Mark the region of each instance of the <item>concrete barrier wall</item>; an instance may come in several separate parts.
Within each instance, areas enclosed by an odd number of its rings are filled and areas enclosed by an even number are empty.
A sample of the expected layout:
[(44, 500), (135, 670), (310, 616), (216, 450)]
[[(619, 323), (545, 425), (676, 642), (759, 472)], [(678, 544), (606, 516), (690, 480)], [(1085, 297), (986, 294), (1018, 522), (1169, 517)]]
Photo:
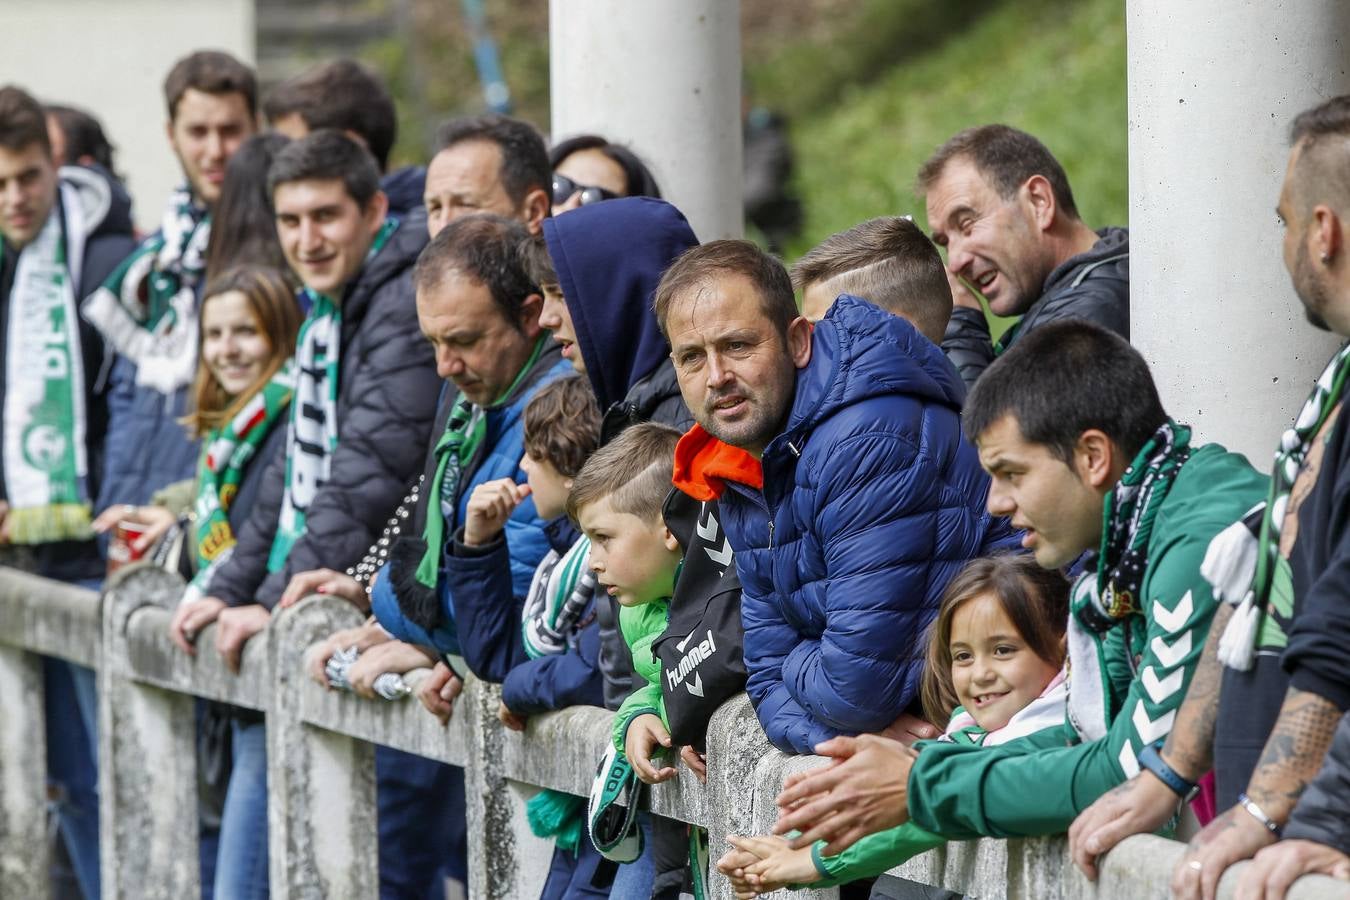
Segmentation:
[[(4, 896), (47, 897), (41, 653), (61, 656), (99, 669), (102, 857), (105, 900), (170, 900), (198, 895), (194, 697), (206, 697), (266, 712), (268, 729), (270, 874), (274, 896), (320, 900), (364, 900), (378, 893), (373, 748), (378, 743), (465, 768), (472, 898), (535, 898), (544, 879), (552, 847), (529, 833), (522, 804), (540, 786), (585, 795), (610, 730), (611, 712), (586, 706), (532, 718), (524, 735), (506, 730), (497, 722), (498, 687), (470, 679), (444, 729), (414, 701), (372, 701), (322, 688), (302, 673), (303, 652), (312, 643), (361, 620), (355, 609), (335, 598), (313, 597), (275, 617), (270, 628), (246, 646), (241, 675), (228, 672), (213, 651), (187, 657), (169, 642), (166, 627), (183, 582), (154, 568), (131, 569), (114, 579), (104, 596), (0, 567), (0, 878)], [(1090, 884), (1071, 866), (1064, 838), (955, 843), (912, 860), (893, 874), (977, 896), (1060, 900), (1165, 897), (1172, 866), (1184, 849), (1179, 843), (1145, 835), (1127, 840), (1105, 859), (1101, 882)], [(788, 774), (821, 763), (814, 757), (789, 757), (770, 747), (744, 694), (723, 705), (710, 725), (707, 785), (681, 768), (680, 778), (651, 790), (652, 810), (709, 829), (714, 857), (726, 849), (726, 833), (763, 833), (777, 816), (772, 801)], [(1289, 895), (1294, 900), (1345, 897), (1344, 883), (1305, 877)], [(712, 873), (713, 897), (731, 898), (728, 882)], [(1220, 897), (1232, 897), (1237, 868), (1224, 879)], [(794, 893), (807, 900), (834, 898), (836, 891)], [(213, 646), (213, 629), (205, 630), (199, 644)]]

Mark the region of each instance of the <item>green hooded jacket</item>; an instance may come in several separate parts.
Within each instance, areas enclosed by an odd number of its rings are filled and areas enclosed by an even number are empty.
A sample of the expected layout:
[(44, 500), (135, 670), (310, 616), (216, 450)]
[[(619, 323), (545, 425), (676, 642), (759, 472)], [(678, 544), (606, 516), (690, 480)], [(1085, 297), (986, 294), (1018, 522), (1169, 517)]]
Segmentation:
[(660, 665), (652, 651), (652, 644), (666, 629), (669, 616), (669, 599), (661, 599), (635, 607), (620, 607), (619, 612), (619, 626), (624, 639), (631, 650), (634, 669), (646, 682), (623, 701), (614, 719), (613, 738), (616, 749), (624, 753), (626, 732), (633, 719), (640, 715), (649, 713), (659, 716), (665, 728), (669, 728), (662, 697)]

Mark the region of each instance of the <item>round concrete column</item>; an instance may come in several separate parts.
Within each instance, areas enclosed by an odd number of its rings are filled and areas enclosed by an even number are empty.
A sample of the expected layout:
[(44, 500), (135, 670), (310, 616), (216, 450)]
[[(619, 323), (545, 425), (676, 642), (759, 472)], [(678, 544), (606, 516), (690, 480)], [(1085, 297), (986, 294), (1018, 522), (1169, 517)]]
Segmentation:
[(1282, 261), (1282, 231), (1275, 212), (1287, 159), (1289, 125), (1298, 112), (1350, 89), (1346, 36), (1350, 34), (1350, 6), (1335, 0), (1304, 0), (1294, 3), (1128, 0), (1129, 184), (1130, 192), (1132, 341), (1149, 359), (1166, 408), (1176, 419), (1196, 425), (1197, 440), (1217, 441), (1246, 454), (1257, 467), (1267, 471), (1280, 433), (1287, 428), (1339, 340), (1308, 326)]
[(590, 131), (629, 145), (651, 166), (665, 197), (684, 212), (701, 241), (743, 234), (742, 190), (741, 75), (739, 0), (550, 0), (550, 50), (552, 134), (554, 141)]

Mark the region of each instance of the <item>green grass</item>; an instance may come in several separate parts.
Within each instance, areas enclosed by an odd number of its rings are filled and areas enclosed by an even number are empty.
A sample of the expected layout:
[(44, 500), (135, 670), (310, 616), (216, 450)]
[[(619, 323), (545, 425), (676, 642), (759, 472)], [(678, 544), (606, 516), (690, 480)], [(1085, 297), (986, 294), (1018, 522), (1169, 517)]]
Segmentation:
[[(865, 16), (845, 33), (874, 35), (862, 44), (861, 56), (875, 61), (878, 38), (896, 44), (898, 61), (866, 78), (842, 64), (816, 66), (823, 54), (849, 54), (855, 44), (842, 36), (822, 46), (793, 47), (749, 70), (760, 102), (790, 111), (797, 158), (797, 181), (807, 214), (802, 235), (786, 249), (791, 259), (830, 234), (876, 215), (910, 213), (926, 227), (922, 202), (912, 194), (913, 177), (926, 157), (949, 136), (967, 126), (1001, 121), (1039, 136), (1066, 167), (1081, 214), (1093, 226), (1127, 223), (1125, 23), (1123, 0), (1005, 0), (1001, 2), (935, 4), (930, 0), (868, 1)], [(815, 71), (835, 83), (832, 89), (792, 90), (811, 79)], [(955, 10), (946, 31), (934, 30), (933, 9)], [(908, 41), (894, 38), (912, 24)]]

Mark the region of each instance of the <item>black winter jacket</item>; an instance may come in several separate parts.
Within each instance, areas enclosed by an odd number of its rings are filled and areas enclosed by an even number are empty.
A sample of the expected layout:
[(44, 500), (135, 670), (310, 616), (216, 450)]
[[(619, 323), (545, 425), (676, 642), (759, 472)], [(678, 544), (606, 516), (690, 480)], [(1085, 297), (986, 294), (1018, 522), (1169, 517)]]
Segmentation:
[(1071, 319), (1090, 321), (1129, 339), (1129, 260), (1128, 229), (1110, 226), (1099, 231), (1100, 239), (1089, 251), (1070, 258), (1053, 270), (1047, 278), (1042, 293), (1008, 334), (1002, 338), (997, 352), (991, 338), (988, 323), (983, 311), (960, 307), (954, 308), (941, 348), (957, 369), (969, 389), (997, 355), (1026, 333), (1050, 322)]
[(441, 386), (432, 353), (418, 329), (411, 269), (428, 238), (420, 216), (405, 220), (378, 255), (366, 265), (343, 298), (338, 404), (339, 438), (329, 476), (306, 513), (306, 528), (280, 571), (269, 574), (266, 569), (284, 492), (287, 453), (279, 454), (267, 468), (260, 497), (231, 557), (212, 580), (212, 593), (234, 607), (255, 602), (273, 608), (293, 574), (322, 567), (341, 571), (357, 562), (378, 537), (383, 524), (402, 499), (421, 467)]

